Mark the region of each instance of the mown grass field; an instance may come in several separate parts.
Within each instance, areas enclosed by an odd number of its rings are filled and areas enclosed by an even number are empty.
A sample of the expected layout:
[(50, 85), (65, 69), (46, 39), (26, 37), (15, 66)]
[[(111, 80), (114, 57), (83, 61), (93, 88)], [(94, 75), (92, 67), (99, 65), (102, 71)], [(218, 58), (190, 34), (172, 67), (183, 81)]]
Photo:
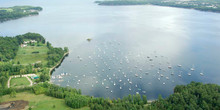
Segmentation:
[[(1, 103), (2, 102), (11, 101), (20, 100), (24, 100), (29, 101), (29, 107), (32, 107), (32, 110), (73, 110), (72, 108), (68, 107), (65, 103), (64, 99), (59, 99), (47, 96), (43, 94), (39, 95), (36, 95), (32, 93), (28, 92), (23, 92), (21, 93), (17, 93), (15, 98), (10, 98), (10, 96), (8, 95), (6, 95), (0, 98)], [(89, 107), (85, 107), (80, 109), (74, 109), (77, 110), (90, 110)], [(55, 107), (52, 106), (56, 105), (55, 106)]]
[(10, 87), (17, 87), (26, 86), (30, 85), (30, 83), (26, 77), (19, 77), (17, 78), (12, 78), (10, 81)]
[[(47, 49), (46, 45), (42, 45), (44, 46), (31, 46), (23, 47), (22, 49), (20, 46), (17, 54), (14, 60), (14, 61), (16, 64), (19, 60), (20, 64), (24, 64), (25, 65), (35, 63), (40, 61), (41, 62), (44, 64), (48, 63), (47, 62), (46, 58), (47, 58), (48, 47)], [(40, 52), (38, 53), (31, 53), (33, 52)]]

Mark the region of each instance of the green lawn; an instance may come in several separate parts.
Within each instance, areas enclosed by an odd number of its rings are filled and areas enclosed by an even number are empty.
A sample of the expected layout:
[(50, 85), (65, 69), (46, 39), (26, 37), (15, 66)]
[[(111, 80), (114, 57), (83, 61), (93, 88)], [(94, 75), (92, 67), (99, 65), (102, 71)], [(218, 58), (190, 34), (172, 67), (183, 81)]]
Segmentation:
[(22, 87), (20, 86), (26, 86), (30, 85), (30, 83), (26, 77), (20, 77), (16, 78), (12, 78), (10, 82), (10, 87), (20, 87), (18, 86)]
[(9, 8), (0, 8), (0, 10), (6, 10), (8, 12), (13, 12), (13, 9)]
[[(44, 46), (38, 46), (40, 47), (34, 46), (30, 46), (21, 48), (20, 46), (17, 54), (14, 60), (16, 64), (18, 61), (22, 64), (30, 64), (35, 63), (40, 61), (41, 62), (44, 64), (48, 63), (47, 62), (46, 58), (47, 58), (48, 47), (47, 49), (46, 45), (42, 45)], [(38, 53), (31, 53), (33, 52), (40, 52)]]
[[(47, 96), (43, 94), (39, 95), (36, 95), (32, 93), (26, 92), (22, 92), (24, 93), (17, 93), (15, 98), (10, 98), (10, 96), (8, 95), (6, 95), (0, 98), (1, 101), (4, 102), (8, 101), (23, 100), (29, 101), (29, 106), (32, 107), (32, 110), (73, 110), (72, 108), (68, 107), (65, 103), (64, 99), (59, 99)], [(89, 107), (83, 107), (85, 108), (77, 109), (75, 110), (90, 110)], [(55, 105), (55, 108), (52, 107)]]

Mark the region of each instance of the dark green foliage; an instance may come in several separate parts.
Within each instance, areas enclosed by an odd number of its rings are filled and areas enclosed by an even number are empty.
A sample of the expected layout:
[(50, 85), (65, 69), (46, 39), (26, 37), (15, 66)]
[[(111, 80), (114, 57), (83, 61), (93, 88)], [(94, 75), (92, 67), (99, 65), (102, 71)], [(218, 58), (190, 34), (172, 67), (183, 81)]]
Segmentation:
[(31, 32), (21, 35), (16, 36), (17, 39), (19, 44), (21, 44), (26, 40), (34, 40), (38, 42), (39, 43), (40, 42), (44, 44), (46, 43), (44, 42), (46, 42), (44, 37), (41, 35), (37, 33), (29, 33)]
[(0, 37), (0, 61), (8, 61), (14, 58), (15, 57), (18, 50), (18, 48), (19, 44), (17, 39), (16, 38), (8, 37)]
[(68, 47), (64, 47), (64, 52), (68, 52), (69, 51)]
[(63, 99), (64, 98), (68, 95), (66, 94), (70, 94), (69, 93), (81, 95), (79, 91), (80, 90), (78, 90), (71, 88), (66, 87), (66, 88), (58, 86), (53, 84), (45, 83), (43, 84), (46, 84), (47, 90), (46, 95), (54, 97)]
[(143, 100), (143, 103), (146, 104), (147, 104), (147, 96), (145, 95), (142, 96)]
[(36, 95), (40, 94), (44, 94), (45, 93), (47, 89), (43, 87), (40, 85), (37, 85), (33, 86), (33, 91)]
[(67, 105), (68, 106), (69, 106), (73, 108), (80, 108), (88, 105), (89, 99), (90, 98), (85, 96), (72, 93), (68, 93), (66, 97), (65, 98), (65, 102)]
[(47, 57), (48, 62), (47, 66), (50, 67), (55, 66), (62, 58), (65, 52), (62, 48), (53, 48), (50, 43), (47, 43), (49, 49), (48, 54), (48, 59)]
[(25, 87), (23, 88), (0, 88), (0, 96), (9, 94), (13, 91), (15, 91), (17, 93), (27, 91), (31, 91), (32, 89), (32, 87)]
[(15, 7), (4, 8), (0, 8), (0, 22), (8, 21), (9, 20), (16, 19), (27, 16), (32, 15), (37, 15), (40, 13), (37, 13), (43, 9), (40, 7), (24, 6), (13, 6)]
[(38, 54), (39, 52), (40, 51), (36, 51), (32, 52), (32, 54)]
[(115, 99), (109, 100), (111, 99), (97, 98), (91, 98), (90, 103), (89, 105), (91, 110), (103, 110), (101, 109), (108, 110), (139, 110), (144, 109), (144, 99), (145, 101), (147, 100), (145, 96), (143, 97), (146, 99), (140, 98), (142, 97), (138, 94), (134, 95), (131, 95), (123, 97), (122, 99), (118, 98), (117, 100)]
[(43, 66), (43, 64), (41, 63), (35, 63), (34, 66), (34, 68), (42, 68)]
[(3, 89), (4, 88), (5, 88), (9, 77), (7, 73), (4, 73), (0, 74), (0, 83)]
[(179, 109), (177, 110), (185, 109), (200, 110), (198, 109), (209, 110), (219, 110), (220, 108), (220, 86), (213, 84), (205, 84), (193, 82), (191, 82), (191, 83), (185, 86), (184, 85), (180, 85), (176, 86), (174, 90), (174, 94), (170, 95), (168, 98), (164, 99), (163, 100), (160, 96), (159, 99), (151, 104), (152, 108), (159, 109)]
[(49, 81), (50, 78), (49, 75), (45, 74), (41, 74), (40, 77), (40, 81), (43, 82)]

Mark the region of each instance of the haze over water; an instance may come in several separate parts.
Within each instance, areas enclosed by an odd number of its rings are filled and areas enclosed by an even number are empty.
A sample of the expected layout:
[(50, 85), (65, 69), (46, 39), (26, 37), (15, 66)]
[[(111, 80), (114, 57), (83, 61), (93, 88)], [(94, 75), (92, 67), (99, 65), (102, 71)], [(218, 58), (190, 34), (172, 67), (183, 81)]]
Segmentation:
[[(15, 20), (8, 21), (0, 24), (0, 36), (13, 36), (30, 32), (34, 32), (39, 33), (55, 46), (59, 47), (63, 47), (67, 46), (70, 50), (70, 54), (66, 58), (58, 69), (54, 72), (52, 76), (57, 76), (64, 72), (70, 73), (70, 76), (63, 76), (63, 79), (52, 79), (53, 83), (63, 86), (68, 86), (81, 89), (83, 94), (94, 96), (100, 96), (114, 98), (125, 96), (129, 94), (136, 94), (137, 91), (141, 94), (146, 94), (149, 99), (155, 99), (160, 94), (165, 97), (173, 93), (173, 88), (179, 84), (187, 84), (193, 81), (197, 81), (205, 83), (213, 83), (220, 84), (220, 67), (220, 50), (220, 13), (204, 12), (187, 9), (164, 7), (147, 5), (141, 6), (98, 6), (91, 0), (75, 1), (61, 0), (55, 0), (51, 1), (47, 0), (0, 0), (0, 7), (5, 7), (17, 5), (26, 5), (41, 6), (44, 10), (37, 16), (27, 17)], [(91, 42), (86, 41), (87, 38), (92, 38)], [(192, 67), (196, 71), (190, 71)], [(172, 65), (171, 69), (167, 68)], [(200, 75), (201, 71), (204, 75)], [(177, 65), (183, 65), (180, 67)], [(173, 71), (174, 75), (171, 74)]]

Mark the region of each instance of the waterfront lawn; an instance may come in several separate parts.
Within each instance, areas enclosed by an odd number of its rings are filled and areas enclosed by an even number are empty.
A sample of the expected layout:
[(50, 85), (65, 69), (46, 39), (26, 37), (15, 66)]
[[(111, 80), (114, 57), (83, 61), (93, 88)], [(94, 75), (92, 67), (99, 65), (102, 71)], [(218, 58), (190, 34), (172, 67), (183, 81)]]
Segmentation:
[[(37, 95), (34, 94), (29, 92), (24, 92), (20, 93), (17, 93), (15, 98), (10, 98), (10, 95), (6, 95), (1, 97), (0, 99), (2, 102), (11, 101), (20, 100), (24, 100), (29, 101), (29, 107), (33, 108), (31, 109), (34, 110), (73, 110), (72, 108), (68, 107), (65, 103), (64, 99), (60, 99), (47, 96), (43, 94)], [(77, 109), (75, 110), (90, 110), (89, 107), (83, 107), (85, 108)]]
[(16, 64), (19, 60), (20, 64), (24, 64), (25, 65), (34, 63), (39, 62), (41, 62), (43, 65), (47, 63), (47, 55), (48, 49), (45, 44), (42, 46), (32, 46), (22, 47), (24, 48), (19, 47), (17, 54), (14, 60), (14, 61)]
[(9, 8), (0, 8), (0, 11), (13, 12), (13, 9)]
[(18, 77), (16, 78), (12, 78), (10, 81), (10, 87), (17, 87), (26, 86), (30, 85), (30, 83), (26, 77)]

